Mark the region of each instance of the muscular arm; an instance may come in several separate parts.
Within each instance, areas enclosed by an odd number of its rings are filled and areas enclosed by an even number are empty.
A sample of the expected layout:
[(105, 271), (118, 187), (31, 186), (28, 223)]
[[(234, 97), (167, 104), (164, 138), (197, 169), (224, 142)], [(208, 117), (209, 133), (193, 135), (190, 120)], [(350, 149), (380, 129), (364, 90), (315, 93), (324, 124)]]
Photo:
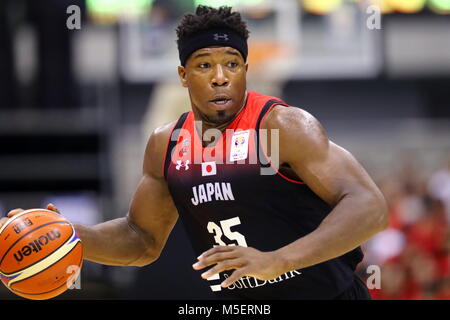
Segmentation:
[(384, 198), (375, 184), (366, 172), (350, 153), (329, 140), (319, 122), (307, 112), (296, 108), (275, 107), (263, 124), (263, 128), (273, 129), (278, 128), (280, 136), (280, 163), (288, 163), (297, 175), (321, 198), (333, 207), (331, 211), (315, 231), (278, 250), (277, 254), (285, 264), (281, 267), (287, 271), (311, 266), (342, 255), (357, 247), (387, 226), (387, 211)]
[(155, 130), (149, 140), (144, 157), (143, 176), (133, 197), (127, 216), (92, 226), (74, 225), (84, 245), (84, 258), (98, 263), (110, 265), (124, 265), (143, 266), (152, 262), (158, 258), (177, 219), (178, 215), (162, 173), (165, 149), (173, 124), (173, 123)]

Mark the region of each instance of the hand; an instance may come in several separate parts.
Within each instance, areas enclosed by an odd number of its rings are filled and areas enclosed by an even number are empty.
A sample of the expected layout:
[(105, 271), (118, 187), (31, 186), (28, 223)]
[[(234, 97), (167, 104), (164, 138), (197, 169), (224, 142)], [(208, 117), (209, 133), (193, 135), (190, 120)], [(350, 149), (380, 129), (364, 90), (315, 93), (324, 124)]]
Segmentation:
[[(0, 229), (8, 219), (24, 211), (26, 211), (25, 210), (21, 208), (17, 208), (12, 210), (7, 213), (6, 217), (1, 218), (0, 221)], [(50, 210), (55, 212), (60, 213), (58, 209), (51, 203), (47, 205), (47, 210)]]
[(202, 274), (202, 278), (206, 279), (225, 270), (235, 270), (232, 275), (220, 284), (224, 288), (229, 286), (244, 276), (250, 276), (262, 280), (272, 280), (283, 274), (281, 259), (277, 256), (276, 251), (264, 252), (258, 250), (250, 247), (234, 246), (217, 246), (205, 252), (198, 257), (198, 261), (192, 266), (196, 271), (212, 265), (216, 265)]

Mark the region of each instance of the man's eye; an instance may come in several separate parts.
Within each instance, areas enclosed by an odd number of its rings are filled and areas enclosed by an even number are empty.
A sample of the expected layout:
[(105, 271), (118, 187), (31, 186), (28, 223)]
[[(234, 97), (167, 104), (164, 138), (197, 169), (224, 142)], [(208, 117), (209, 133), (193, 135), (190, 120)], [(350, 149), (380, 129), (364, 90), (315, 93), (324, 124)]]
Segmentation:
[(237, 67), (239, 65), (235, 62), (229, 62), (228, 65), (228, 67), (233, 68)]
[(198, 66), (201, 68), (209, 68), (210, 66), (210, 64), (208, 63), (203, 63)]

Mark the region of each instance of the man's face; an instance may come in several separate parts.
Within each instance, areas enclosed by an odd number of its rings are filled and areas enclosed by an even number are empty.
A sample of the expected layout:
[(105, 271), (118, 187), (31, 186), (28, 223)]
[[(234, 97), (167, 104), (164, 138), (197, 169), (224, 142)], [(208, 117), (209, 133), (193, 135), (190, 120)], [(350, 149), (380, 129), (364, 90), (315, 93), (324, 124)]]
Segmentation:
[(230, 47), (207, 47), (195, 51), (187, 60), (185, 67), (181, 66), (178, 67), (178, 72), (183, 86), (188, 88), (194, 113), (202, 120), (215, 124), (222, 124), (230, 121), (241, 108), (245, 98), (246, 84), (246, 74), (248, 66), (239, 51)]

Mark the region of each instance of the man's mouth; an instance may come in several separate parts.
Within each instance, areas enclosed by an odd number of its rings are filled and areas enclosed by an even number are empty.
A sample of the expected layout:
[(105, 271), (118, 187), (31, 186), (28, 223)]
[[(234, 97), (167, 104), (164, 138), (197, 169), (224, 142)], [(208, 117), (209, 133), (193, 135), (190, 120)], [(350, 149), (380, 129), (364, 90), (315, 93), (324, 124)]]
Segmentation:
[(216, 104), (221, 105), (225, 104), (226, 102), (230, 100), (231, 99), (216, 99), (211, 101)]
[(221, 96), (222, 97), (217, 97), (214, 99), (209, 101), (210, 105), (217, 109), (223, 109), (227, 107), (231, 104), (232, 100), (227, 97)]

